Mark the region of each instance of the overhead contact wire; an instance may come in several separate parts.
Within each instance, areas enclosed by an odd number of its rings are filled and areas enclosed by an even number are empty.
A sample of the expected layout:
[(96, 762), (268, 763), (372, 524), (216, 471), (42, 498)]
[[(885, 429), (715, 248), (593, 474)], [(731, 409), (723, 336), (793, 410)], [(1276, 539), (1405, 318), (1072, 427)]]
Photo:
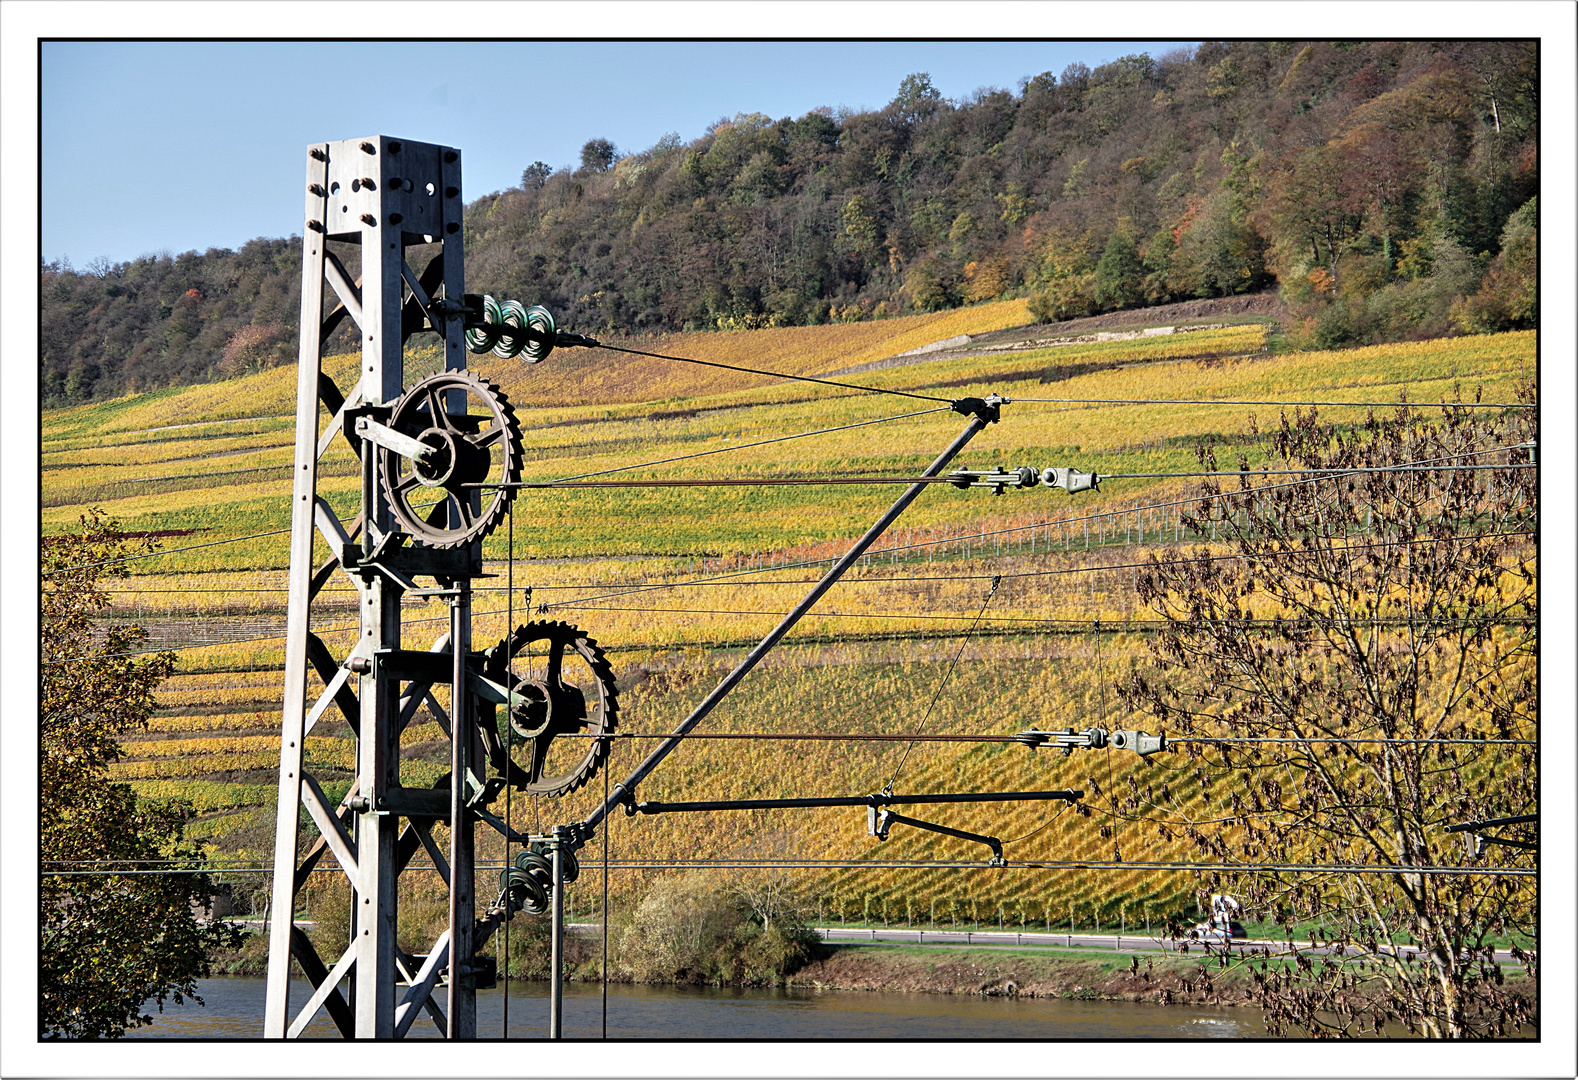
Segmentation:
[[(1007, 572), (991, 575), (920, 575), (848, 579), (848, 583), (864, 584), (885, 582), (967, 580), (998, 576), (1006, 578), (1036, 577), (1105, 570), (1144, 569), (1153, 566), (1174, 566), (1190, 564), (1201, 561), (1227, 561), (1237, 559), (1278, 557), (1309, 552), (1303, 548), (1254, 555), (1238, 554), (1203, 556), (1188, 559), (1029, 571)], [(736, 577), (811, 566), (829, 560), (816, 560), (773, 567), (755, 568), (687, 581), (638, 585), (622, 591), (566, 600), (544, 605), (539, 610), (549, 610), (564, 607), (583, 607), (594, 602), (648, 591), (705, 585), (757, 585), (764, 586), (804, 583), (797, 579), (756, 582), (741, 582), (729, 580)], [(874, 555), (939, 545), (1054, 525), (1066, 525), (1072, 522), (1050, 522), (880, 549), (869, 553)], [(1449, 542), (1462, 536), (1441, 538), (1416, 538), (1411, 540), (1352, 545), (1331, 549), (1335, 551), (1364, 550), (1378, 547)], [(1469, 539), (1533, 535), (1531, 531), (1503, 531), (1491, 533), (1470, 534)], [(592, 588), (596, 586), (548, 586), (547, 588)], [(1072, 524), (1091, 519), (1073, 519)]]
[[(1095, 518), (1140, 512), (1171, 504), (1157, 504), (1064, 521), (1044, 522), (871, 550), (868, 555), (877, 555), (1003, 535), (1014, 532), (1080, 523)], [(987, 579), (993, 576), (1017, 577), (1074, 571), (1005, 572), (1001, 574), (923, 575), (900, 575), (845, 579), (840, 583), (861, 585), (898, 582)], [(1504, 530), (1494, 532), (1455, 534), (1450, 537), (1425, 537), (1360, 545), (1348, 545), (1334, 550), (1361, 550), (1375, 547), (1534, 535), (1534, 530)], [(726, 580), (730, 575), (671, 583), (638, 584), (633, 591), (706, 585), (730, 585), (738, 587), (759, 587), (792, 584), (813, 584), (817, 579), (777, 579), (770, 581), (745, 582)], [(152, 595), (218, 593), (283, 593), (289, 590), (282, 587), (247, 587), (229, 589), (207, 588), (164, 589), (110, 588), (100, 590), (108, 595)], [(806, 567), (817, 563), (799, 562), (732, 572), (740, 574), (753, 574)], [(1212, 560), (1272, 557), (1276, 555), (1297, 553), (1303, 549), (1290, 549), (1284, 552), (1271, 552), (1254, 555), (1233, 554), (1205, 557)], [(1127, 569), (1152, 565), (1148, 563), (1125, 563), (1074, 568), (1093, 571)], [(590, 585), (538, 585), (534, 591), (560, 591), (606, 587)], [(326, 588), (319, 593), (356, 594), (355, 588)], [(563, 604), (577, 604), (603, 598), (594, 596), (559, 602)], [(474, 592), (504, 591), (504, 586), (480, 586)], [(1154, 565), (1179, 565), (1177, 561), (1163, 560)], [(184, 571), (180, 573), (202, 573), (207, 571)]]
[[(469, 488), (506, 489), (610, 489), (644, 487), (709, 487), (742, 486), (746, 487), (910, 484), (944, 484), (970, 486), (958, 476), (945, 474), (932, 477), (886, 476), (818, 476), (631, 479), (604, 481), (556, 480), (544, 481), (484, 482), (462, 485)], [(1207, 477), (1247, 477), (1281, 475), (1315, 475), (1319, 478), (1374, 473), (1390, 473), (1517, 470), (1539, 468), (1534, 462), (1474, 465), (1390, 466), (1307, 469), (1269, 469), (1134, 473), (1099, 473), (1098, 480)]]
[[(1412, 874), (1434, 876), (1539, 877), (1540, 870), (1515, 867), (1363, 864), (1345, 865), (1253, 863), (1117, 862), (1106, 860), (1055, 860), (1037, 859), (1006, 862), (1002, 868), (981, 861), (949, 860), (817, 860), (655, 859), (614, 861), (609, 869), (630, 870), (697, 868), (720, 869), (848, 869), (852, 870), (927, 869), (997, 870), (1001, 868), (1062, 870), (1071, 869), (1126, 872), (1137, 870), (1216, 871), (1261, 871), (1318, 874)], [(48, 876), (119, 876), (188, 874), (204, 872), (196, 869), (150, 869), (110, 870), (94, 869), (47, 871)], [(274, 874), (272, 867), (226, 869), (214, 872), (230, 874)], [(345, 871), (339, 865), (317, 865), (310, 872), (339, 874)], [(477, 863), (476, 870), (502, 870), (503, 864)], [(434, 870), (430, 864), (411, 863), (408, 870)], [(582, 863), (583, 868), (598, 865), (590, 861)]]
[[(875, 549), (866, 554), (871, 555), (935, 546), (959, 540), (1001, 535), (1054, 525), (1063, 526), (1150, 510), (1181, 506), (1209, 499), (1253, 495), (1318, 482), (1328, 477), (1318, 476), (1209, 495), (1193, 495), (1144, 507), (1132, 507), (1053, 522), (1045, 522), (904, 545)], [(830, 557), (771, 567), (760, 567), (720, 574), (685, 582), (644, 585), (582, 600), (610, 598), (639, 592), (764, 573), (780, 570), (817, 566), (834, 560)], [(1403, 463), (1407, 465), (1423, 465), (1465, 457), (1475, 457), (1517, 449), (1516, 445)], [(1254, 475), (1240, 472), (1227, 475), (1244, 476)]]
[(1441, 407), (1475, 409), (1504, 409), (1537, 408), (1535, 403), (1485, 402), (1410, 402), (1406, 401), (1376, 402), (1341, 400), (1293, 401), (1205, 399), (1138, 399), (1044, 398), (1015, 396), (1012, 400), (1017, 403), (1094, 404), (1128, 405), (1251, 406), (1278, 407), (1354, 407), (1387, 408), (1394, 407), (1429, 408)]

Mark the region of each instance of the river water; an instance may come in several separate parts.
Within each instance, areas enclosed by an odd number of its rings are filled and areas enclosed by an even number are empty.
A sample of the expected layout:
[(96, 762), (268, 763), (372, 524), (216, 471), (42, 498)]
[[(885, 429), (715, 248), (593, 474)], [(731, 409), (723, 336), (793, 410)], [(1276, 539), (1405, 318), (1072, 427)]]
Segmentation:
[[(1259, 1010), (1058, 999), (1017, 999), (911, 993), (711, 988), (609, 984), (607, 999), (607, 1036), (611, 1039), (984, 1039), (1239, 1039), (1265, 1037)], [(167, 1004), (151, 1026), (128, 1031), (127, 1037), (145, 1039), (253, 1039), (261, 1037), (265, 982), (255, 978), (218, 978), (198, 983), (207, 1006)], [(548, 1021), (547, 984), (511, 982), (508, 1038), (546, 1038)], [(565, 986), (564, 1037), (596, 1040), (604, 1034), (601, 986), (576, 983)], [(503, 1037), (504, 997), (501, 989), (478, 992), (478, 1029), (482, 1038)], [(322, 1011), (303, 1033), (305, 1038), (340, 1038), (332, 1022)], [(437, 1038), (437, 1027), (424, 1016), (412, 1027), (411, 1038)], [(290, 999), (300, 1007), (311, 991), (307, 983), (294, 982)], [(442, 1005), (443, 989), (434, 993)]]

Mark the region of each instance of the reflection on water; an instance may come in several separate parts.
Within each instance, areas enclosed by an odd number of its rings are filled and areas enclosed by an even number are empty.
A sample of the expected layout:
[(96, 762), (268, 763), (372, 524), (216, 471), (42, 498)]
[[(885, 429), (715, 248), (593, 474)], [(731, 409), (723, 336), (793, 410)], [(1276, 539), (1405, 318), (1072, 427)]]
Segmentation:
[[(607, 1001), (607, 1036), (612, 1039), (1231, 1039), (1266, 1037), (1258, 1010), (1170, 1006), (1121, 1002), (991, 998), (931, 994), (609, 985)], [(128, 1032), (130, 1038), (199, 1039), (260, 1038), (262, 1031), (264, 979), (224, 978), (199, 982), (206, 1006), (167, 1004), (152, 1026)], [(510, 984), (508, 1038), (546, 1038), (548, 1018), (547, 984)], [(601, 986), (571, 983), (565, 990), (564, 1037), (597, 1040), (603, 1033)], [(504, 995), (497, 989), (478, 993), (478, 1029), (482, 1038), (503, 1038)], [(305, 1031), (306, 1038), (339, 1038), (333, 1023), (322, 1012)], [(439, 1037), (431, 1019), (419, 1018), (410, 1037)], [(298, 1006), (307, 1000), (310, 986), (293, 981), (291, 999)]]

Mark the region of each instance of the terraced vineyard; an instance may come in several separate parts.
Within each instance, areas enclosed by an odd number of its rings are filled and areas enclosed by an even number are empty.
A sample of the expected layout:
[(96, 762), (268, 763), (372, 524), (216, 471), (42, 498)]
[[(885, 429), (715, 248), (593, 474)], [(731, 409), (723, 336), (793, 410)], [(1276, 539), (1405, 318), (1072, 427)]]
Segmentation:
[[(1212, 542), (1183, 530), (1179, 511), (1192, 480), (1155, 476), (1112, 480), (1077, 498), (1043, 489), (1001, 495), (936, 486), (703, 727), (708, 732), (1010, 734), (1028, 727), (1147, 727), (1144, 718), (1121, 713), (1111, 686), (1143, 658), (1150, 615), (1134, 597), (1135, 566), (1145, 554)], [(146, 796), (187, 796), (204, 812), (196, 831), (228, 854), (271, 856), (295, 370), (286, 368), (227, 382), (48, 413), (43, 418), (44, 531), (68, 529), (85, 506), (100, 505), (129, 529), (162, 534), (171, 553), (139, 561), (115, 594), (114, 616), (146, 624), (157, 646), (180, 649), (181, 668), (161, 694), (164, 709), (116, 768)], [(1092, 404), (1070, 399), (1439, 401), (1459, 394), (1509, 402), (1535, 371), (1535, 335), (1516, 333), (1326, 353), (1272, 354), (1258, 323), (1116, 341), (1048, 343), (1049, 330), (1006, 332), (1027, 320), (1020, 301), (887, 322), (674, 337), (651, 351), (811, 375), (871, 366), (850, 381), (948, 398), (996, 392), (1020, 401), (974, 441), (959, 465), (1070, 466), (1105, 474), (1191, 472), (1207, 440), (1224, 468), (1270, 460), (1249, 419), (1270, 428), (1281, 410), (1263, 405)], [(511, 618), (563, 618), (587, 629), (610, 651), (622, 690), (620, 730), (656, 734), (672, 728), (728, 665), (804, 593), (816, 562), (841, 552), (898, 490), (872, 487), (638, 488), (523, 492), (512, 523), (485, 543), (490, 579), (477, 591), (476, 640), (498, 640)], [(521, 419), (529, 479), (576, 476), (728, 447), (728, 453), (631, 469), (623, 477), (911, 475), (959, 431), (961, 418), (944, 411), (764, 446), (745, 444), (915, 411), (874, 395), (589, 350), (555, 355), (539, 369), (490, 360), (478, 368), (504, 386)], [(1123, 805), (1206, 811), (1229, 794), (1180, 758), (1090, 750), (1067, 755), (1010, 744), (696, 740), (673, 756), (641, 789), (644, 799), (870, 793), (898, 774), (897, 790), (1086, 789), (1089, 815), (1044, 802), (940, 809), (933, 819), (1005, 839), (1009, 859), (1160, 861), (1190, 856), (1183, 839)], [(1070, 903), (1103, 920), (1181, 908), (1196, 888), (1192, 874), (1135, 870), (840, 870), (802, 877), (825, 917), (1064, 922)], [(958, 840), (900, 829), (884, 844), (867, 837), (864, 812), (846, 810), (623, 819), (613, 822), (614, 858), (976, 859), (984, 849)], [(407, 732), (407, 784), (446, 772), (447, 745), (435, 724)], [(343, 442), (324, 459), (323, 492), (348, 519), (358, 498), (354, 460)], [(582, 815), (602, 793), (597, 784), (552, 806), (520, 798), (508, 810), (514, 822), (547, 822)], [(355, 629), (355, 594), (341, 582), (313, 630), (332, 642)], [(354, 744), (344, 728), (311, 765), (315, 775), (346, 784)], [(443, 607), (409, 601), (402, 616), (411, 640), (424, 643), (444, 630)], [(989, 335), (964, 347), (876, 362), (956, 334)], [(617, 780), (652, 743), (633, 739), (617, 746), (612, 773)], [(1324, 417), (1357, 424), (1366, 408), (1323, 407)], [(434, 353), (412, 354), (411, 378), (432, 369)], [(629, 590), (751, 570), (694, 586)], [(994, 574), (1005, 579), (971, 633)], [(639, 884), (635, 873), (616, 876), (616, 890)]]

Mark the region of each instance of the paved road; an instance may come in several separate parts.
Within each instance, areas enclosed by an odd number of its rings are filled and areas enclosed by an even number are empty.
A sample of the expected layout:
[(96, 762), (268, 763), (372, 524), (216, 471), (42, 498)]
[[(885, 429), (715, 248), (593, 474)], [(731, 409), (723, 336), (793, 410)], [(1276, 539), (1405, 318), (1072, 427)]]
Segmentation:
[[(894, 946), (911, 945), (991, 948), (1042, 947), (1079, 948), (1126, 953), (1174, 952), (1198, 955), (1206, 952), (1201, 942), (1182, 942), (1141, 935), (1112, 935), (1081, 933), (1028, 931), (977, 931), (911, 928), (860, 929), (843, 927), (814, 927), (814, 931), (826, 942)], [(1230, 947), (1234, 953), (1268, 948), (1274, 956), (1285, 950), (1288, 943), (1283, 939), (1234, 939)], [(601, 934), (599, 923), (566, 923), (566, 932), (579, 935)], [(1300, 940), (1298, 950), (1313, 955), (1329, 955), (1336, 949)], [(253, 929), (267, 929), (263, 920), (234, 918), (227, 921)], [(1509, 950), (1497, 949), (1494, 957), (1498, 964), (1510, 965), (1522, 963), (1513, 958)], [(1419, 951), (1412, 946), (1400, 946), (1405, 959), (1418, 958)], [(298, 920), (297, 925), (308, 930), (315, 924), (310, 921)], [(1212, 944), (1211, 951), (1218, 951), (1222, 946)]]
[[(1077, 948), (1122, 952), (1184, 952), (1199, 954), (1205, 951), (1201, 942), (1176, 942), (1170, 939), (1143, 936), (1019, 931), (976, 931), (908, 928), (860, 929), (837, 927), (818, 927), (814, 930), (824, 941), (835, 943), (891, 945), (964, 946), (998, 948), (1010, 948), (1027, 946)], [(1235, 953), (1268, 948), (1274, 955), (1287, 949), (1288, 941), (1271, 939), (1234, 939), (1230, 947)], [(1307, 941), (1297, 942), (1299, 950), (1315, 955), (1329, 955), (1341, 947), (1318, 946)], [(1518, 963), (1507, 950), (1496, 950), (1496, 961), (1501, 964)], [(1411, 946), (1399, 946), (1404, 958), (1418, 958), (1420, 951)], [(1222, 946), (1212, 944), (1211, 951), (1218, 951)]]

